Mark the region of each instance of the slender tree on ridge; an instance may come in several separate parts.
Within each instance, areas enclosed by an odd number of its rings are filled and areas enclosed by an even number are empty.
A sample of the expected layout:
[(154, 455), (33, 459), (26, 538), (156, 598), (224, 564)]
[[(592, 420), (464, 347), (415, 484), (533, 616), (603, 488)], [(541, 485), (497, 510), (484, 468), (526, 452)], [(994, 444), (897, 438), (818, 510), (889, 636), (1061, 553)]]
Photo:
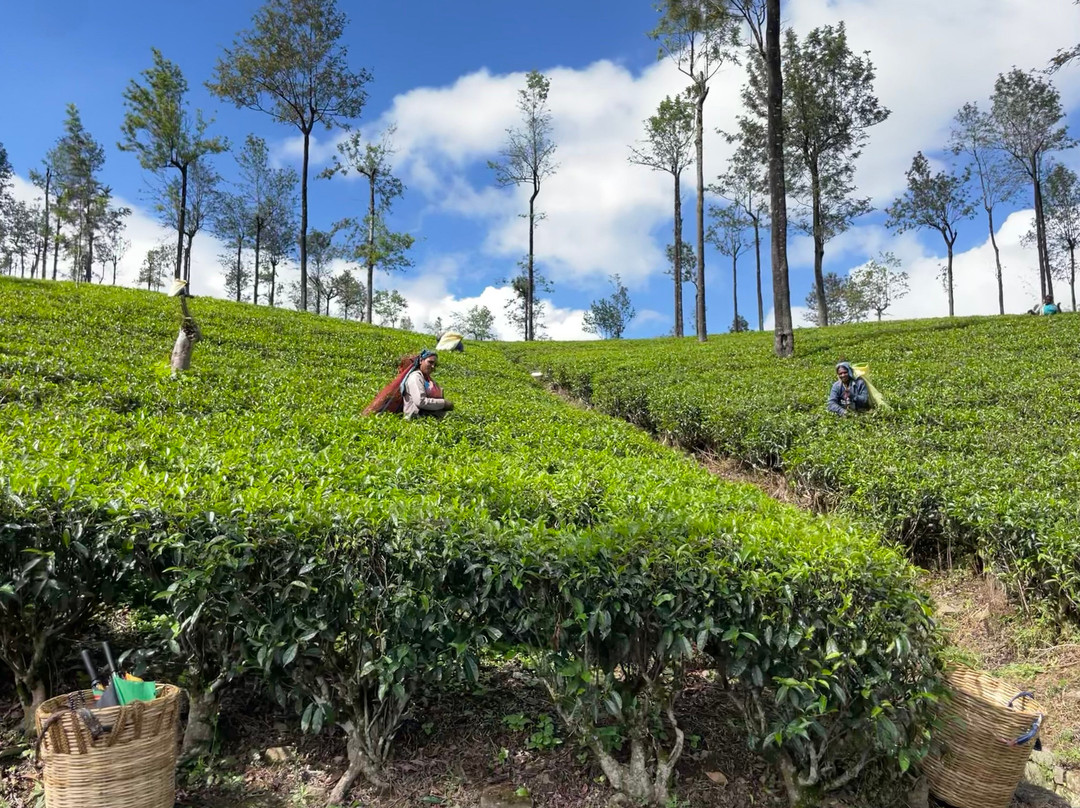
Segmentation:
[(1076, 251), (1080, 241), (1080, 180), (1075, 172), (1063, 165), (1055, 164), (1047, 174), (1045, 201), (1047, 225), (1048, 248), (1068, 255), (1068, 267), (1064, 275), (1069, 279), (1072, 308), (1073, 312), (1077, 311), (1076, 292)]
[(689, 101), (680, 96), (673, 99), (669, 96), (661, 102), (656, 113), (645, 121), (646, 136), (640, 147), (631, 147), (629, 162), (671, 174), (674, 184), (673, 243), (674, 247), (672, 259), (674, 287), (674, 306), (675, 336), (683, 337), (683, 299), (682, 288), (684, 273), (683, 252), (681, 175), (686, 166), (694, 160), (690, 152), (690, 145), (694, 135), (694, 111)]
[(955, 315), (953, 276), (953, 248), (958, 235), (956, 224), (973, 216), (974, 207), (967, 193), (967, 186), (970, 174), (967, 168), (959, 175), (943, 171), (934, 174), (926, 157), (920, 151), (915, 157), (906, 175), (908, 179), (907, 190), (887, 208), (888, 226), (901, 233), (915, 229), (932, 229), (940, 233), (947, 248), (947, 259), (945, 277), (950, 318)]
[(301, 213), (299, 242), (300, 276), (299, 292), (301, 310), (307, 310), (308, 216), (308, 176), (311, 135), (317, 125), (330, 129), (359, 117), (366, 100), (365, 86), (370, 79), (368, 71), (349, 69), (347, 48), (341, 43), (348, 18), (337, 7), (336, 0), (268, 0), (254, 15), (252, 29), (240, 33), (232, 47), (226, 49), (214, 68), (214, 78), (206, 84), (212, 92), (242, 108), (257, 110), (271, 115), (274, 120), (297, 127), (303, 136), (303, 160), (301, 174)]
[(366, 215), (361, 218), (349, 217), (336, 224), (334, 229), (346, 229), (350, 232), (348, 252), (350, 258), (365, 265), (367, 270), (365, 321), (372, 322), (375, 267), (389, 272), (411, 266), (412, 262), (407, 253), (415, 241), (410, 234), (391, 232), (385, 222), (394, 200), (404, 195), (405, 186), (392, 172), (391, 158), (393, 154), (392, 138), (396, 128), (390, 125), (377, 143), (365, 142), (360, 133), (355, 132), (337, 146), (339, 154), (334, 156), (332, 165), (319, 175), (329, 178), (337, 174), (348, 176), (353, 173), (366, 178), (368, 186), (368, 203)]
[(801, 42), (792, 30), (787, 30), (785, 46), (784, 84), (785, 136), (791, 159), (787, 162), (793, 181), (789, 186), (794, 196), (808, 200), (809, 216), (803, 228), (812, 237), (814, 245), (814, 273), (820, 325), (829, 325), (829, 316), (823, 287), (823, 262), (825, 243), (849, 228), (852, 220), (872, 209), (869, 200), (853, 197), (855, 164), (868, 138), (867, 129), (886, 120), (889, 114), (873, 93), (874, 69), (868, 55), (858, 56), (848, 46), (845, 25), (841, 22), (837, 27), (825, 26), (813, 29)]
[(1014, 68), (1009, 73), (998, 75), (992, 98), (991, 116), (994, 124), (996, 145), (1010, 155), (1032, 184), (1041, 293), (1053, 295), (1053, 284), (1047, 245), (1042, 187), (1045, 176), (1045, 162), (1049, 153), (1076, 145), (1062, 122), (1064, 116), (1059, 93), (1049, 81), (1040, 76)]
[(530, 71), (526, 77), (526, 87), (518, 92), (518, 108), (522, 116), (522, 127), (508, 129), (506, 143), (501, 152), (501, 160), (488, 162), (495, 174), (497, 185), (504, 186), (524, 185), (530, 189), (528, 215), (529, 243), (525, 276), (525, 340), (536, 339), (535, 295), (537, 286), (535, 268), (535, 226), (542, 214), (538, 214), (535, 207), (543, 182), (555, 173), (558, 167), (554, 160), (556, 145), (552, 136), (552, 124), (547, 102), (551, 81), (538, 71)]
[(737, 266), (738, 258), (751, 246), (747, 239), (747, 230), (751, 223), (741, 208), (733, 203), (725, 206), (711, 206), (710, 215), (713, 221), (708, 232), (709, 239), (723, 255), (732, 258), (732, 283), (733, 321), (738, 323), (739, 315), (738, 305)]
[(203, 119), (201, 111), (197, 110), (192, 122), (187, 109), (186, 96), (188, 85), (178, 65), (163, 57), (155, 47), (152, 51), (154, 65), (142, 73), (144, 84), (133, 79), (123, 94), (126, 112), (122, 127), (123, 140), (117, 145), (121, 150), (135, 153), (143, 168), (157, 173), (174, 167), (180, 174), (180, 195), (178, 207), (176, 260), (174, 278), (183, 278), (185, 223), (187, 204), (188, 174), (192, 164), (205, 155), (219, 153), (227, 149), (227, 143), (223, 138), (205, 136), (209, 122)]
[(765, 137), (768, 174), (774, 325), (774, 353), (779, 357), (791, 357), (794, 353), (794, 334), (791, 310), (789, 268), (787, 254), (787, 192), (785, 170), (785, 138), (783, 122), (784, 84), (781, 53), (781, 0), (711, 0), (715, 3), (722, 3), (745, 22), (752, 41), (750, 47), (752, 58), (760, 59), (764, 66), (766, 90), (765, 97), (766, 123)]
[(725, 62), (729, 61), (737, 39), (737, 28), (734, 19), (724, 4), (705, 0), (663, 0), (658, 7), (661, 13), (659, 24), (649, 35), (660, 44), (659, 58), (669, 57), (692, 82), (686, 93), (695, 106), (695, 161), (697, 169), (696, 186), (697, 265), (696, 274), (696, 316), (698, 340), (704, 342), (707, 338), (705, 303), (705, 185), (703, 169), (704, 107), (710, 88), (709, 84)]
[(994, 252), (998, 292), (999, 314), (1004, 314), (1003, 269), (995, 232), (994, 213), (995, 208), (1013, 198), (1019, 189), (1019, 176), (1016, 170), (1005, 162), (1006, 156), (995, 145), (994, 123), (990, 115), (980, 111), (976, 103), (966, 103), (956, 114), (950, 138), (950, 147), (954, 154), (963, 154), (974, 169), (974, 175), (978, 182), (979, 197), (987, 218), (990, 239)]
[(761, 267), (761, 229), (764, 218), (769, 214), (767, 163), (765, 159), (765, 128), (758, 122), (744, 116), (739, 118), (739, 132), (735, 135), (727, 136), (728, 142), (737, 145), (729, 161), (727, 171), (719, 176), (716, 183), (710, 190), (736, 205), (745, 215), (754, 232), (754, 246), (756, 266), (756, 289), (758, 329), (764, 330), (764, 312)]

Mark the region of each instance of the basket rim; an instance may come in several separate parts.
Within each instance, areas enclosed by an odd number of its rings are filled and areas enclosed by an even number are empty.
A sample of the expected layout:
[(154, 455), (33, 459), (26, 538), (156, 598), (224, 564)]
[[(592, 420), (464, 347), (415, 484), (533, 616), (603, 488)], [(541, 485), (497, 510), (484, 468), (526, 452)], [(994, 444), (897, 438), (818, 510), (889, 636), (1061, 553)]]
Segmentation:
[[(946, 683), (953, 697), (959, 695), (976, 702), (1003, 715), (1015, 716), (1022, 715), (1046, 715), (1045, 709), (1034, 695), (1008, 681), (983, 670), (976, 669), (961, 663), (948, 663), (943, 672)], [(971, 686), (974, 682), (986, 687), (975, 688)]]

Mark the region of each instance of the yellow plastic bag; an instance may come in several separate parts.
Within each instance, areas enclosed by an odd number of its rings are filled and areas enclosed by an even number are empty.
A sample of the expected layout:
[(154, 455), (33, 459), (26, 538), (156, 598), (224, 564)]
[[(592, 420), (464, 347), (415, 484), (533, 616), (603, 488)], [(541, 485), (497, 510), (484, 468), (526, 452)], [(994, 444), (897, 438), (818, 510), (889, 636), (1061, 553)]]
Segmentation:
[(872, 408), (881, 409), (886, 411), (891, 409), (880, 393), (871, 382), (869, 378), (869, 364), (851, 364), (856, 378), (862, 378), (867, 386), (870, 402)]

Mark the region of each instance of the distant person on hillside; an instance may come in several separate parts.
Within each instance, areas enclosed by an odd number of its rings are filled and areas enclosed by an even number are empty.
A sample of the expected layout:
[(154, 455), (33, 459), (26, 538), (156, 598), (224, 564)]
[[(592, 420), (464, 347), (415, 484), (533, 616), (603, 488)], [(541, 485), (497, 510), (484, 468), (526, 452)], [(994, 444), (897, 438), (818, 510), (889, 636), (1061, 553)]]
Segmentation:
[(1048, 294), (1044, 297), (1044, 301), (1040, 311), (1041, 315), (1052, 315), (1062, 313), (1059, 305), (1055, 303), (1052, 296)]
[(416, 358), (414, 364), (401, 383), (400, 390), (402, 396), (404, 417), (409, 420), (419, 415), (430, 415), (441, 418), (447, 411), (453, 410), (453, 404), (444, 398), (441, 389), (431, 378), (439, 360), (436, 352), (425, 349)]
[(853, 412), (864, 411), (870, 409), (870, 396), (867, 384), (864, 379), (856, 377), (850, 363), (843, 361), (836, 365), (837, 381), (833, 383), (827, 405), (829, 411), (843, 417)]

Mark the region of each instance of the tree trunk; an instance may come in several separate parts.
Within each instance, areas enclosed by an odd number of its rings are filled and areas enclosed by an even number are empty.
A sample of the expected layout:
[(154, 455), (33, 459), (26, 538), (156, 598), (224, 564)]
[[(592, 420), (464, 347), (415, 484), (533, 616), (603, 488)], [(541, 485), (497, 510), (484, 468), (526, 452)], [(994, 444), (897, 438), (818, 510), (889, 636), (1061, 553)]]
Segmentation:
[(54, 236), (54, 243), (52, 277), (53, 282), (57, 280), (58, 268), (58, 260), (61, 237), (61, 214), (58, 206), (56, 213), (56, 222)]
[(300, 259), (300, 307), (302, 311), (307, 311), (307, 245), (306, 241), (308, 222), (308, 176), (310, 129), (303, 129), (302, 189), (301, 210)]
[(110, 285), (116, 286), (116, 281), (117, 265), (118, 261), (114, 258), (112, 261), (112, 284)]
[(674, 232), (673, 261), (675, 337), (684, 337), (683, 295), (682, 290), (682, 225), (681, 202), (681, 179), (678, 173), (674, 173)]
[(29, 674), (25, 676), (16, 676), (17, 690), (22, 710), (21, 730), (28, 736), (36, 736), (35, 716), (38, 708), (48, 698), (46, 684), (35, 675)]
[(732, 280), (733, 310), (734, 313), (733, 322), (736, 331), (740, 330), (738, 326), (739, 317), (738, 308), (737, 281), (737, 250), (733, 250), (732, 261)]
[(996, 274), (996, 278), (998, 290), (999, 314), (1004, 315), (1003, 275), (999, 248), (997, 244), (993, 219), (993, 211), (991, 207), (987, 206), (985, 208), (988, 218), (988, 224), (991, 243), (995, 254)]
[(1041, 187), (1041, 183), (1038, 178), (1037, 167), (1032, 163), (1031, 173), (1034, 178), (1033, 183), (1034, 202), (1036, 225), (1037, 251), (1039, 262), (1041, 281), (1041, 289), (1044, 299), (1047, 294), (1053, 297), (1053, 288), (1046, 237), (1045, 220)]
[(953, 317), (955, 313), (954, 308), (953, 264), (953, 247), (955, 240), (955, 235), (952, 239), (946, 238), (947, 250), (947, 267), (946, 278), (948, 298), (949, 317)]
[(753, 217), (756, 266), (757, 311), (759, 324), (758, 330), (762, 332), (764, 319), (763, 312), (763, 305), (761, 261), (760, 226), (759, 215)]
[[(184, 259), (184, 245), (188, 165), (186, 163), (178, 166), (181, 176), (181, 195), (178, 216), (178, 242), (175, 262), (174, 279), (181, 279)], [(186, 289), (185, 293), (190, 290)]]
[(387, 784), (381, 775), (381, 764), (370, 755), (363, 742), (360, 728), (350, 728), (347, 734), (347, 757), (349, 765), (346, 771), (335, 785), (328, 798), (327, 805), (344, 805), (349, 790), (356, 780), (362, 776), (372, 784), (381, 788)]
[(373, 279), (374, 263), (376, 196), (376, 183), (377, 173), (373, 170), (369, 176), (369, 222), (367, 268), (367, 286), (366, 321), (369, 325), (373, 322)]
[(525, 306), (526, 322), (525, 326), (526, 334), (526, 341), (531, 341), (535, 339), (534, 307), (535, 288), (534, 255), (535, 207), (535, 200), (539, 193), (539, 189), (534, 179), (534, 189), (529, 201), (529, 241), (527, 291)]
[(1069, 248), (1070, 256), (1070, 285), (1072, 308), (1074, 314), (1077, 310), (1076, 294), (1075, 283), (1076, 273), (1075, 250), (1075, 245), (1071, 244)]
[(197, 758), (209, 752), (212, 744), (218, 715), (218, 700), (217, 691), (203, 691), (193, 690), (188, 692), (189, 713), (181, 747), (181, 759), (188, 760)]
[(236, 266), (236, 287), (235, 302), (241, 302), (241, 295), (242, 277), (241, 273), (242, 269), (242, 239), (238, 238)]
[(813, 233), (815, 286), (817, 303), (818, 322), (819, 326), (829, 326), (829, 315), (823, 276), (824, 234), (824, 226), (822, 221), (820, 176), (816, 165), (811, 165), (810, 171), (812, 196), (812, 229)]
[(256, 217), (255, 250), (254, 276), (253, 299), (253, 304), (258, 305), (259, 282), (260, 247), (261, 239), (261, 232), (263, 225), (261, 217)]
[(44, 203), (44, 219), (43, 240), (42, 279), (45, 279), (48, 259), (49, 223), (50, 201), (51, 167), (47, 166), (45, 178)]
[(783, 97), (780, 42), (780, 0), (766, 0), (766, 67), (768, 83), (768, 132), (769, 176), (771, 211), (771, 247), (774, 313), (774, 351), (778, 357), (791, 357), (794, 352), (794, 340), (790, 302), (790, 290), (786, 247), (787, 221), (782, 122), (782, 101)]
[(88, 284), (92, 282), (93, 253), (94, 237), (93, 229), (88, 232), (87, 251), (85, 258), (86, 263), (85, 276), (85, 280)]
[(270, 283), (269, 304), (272, 309), (275, 304), (276, 276), (276, 262), (271, 259), (271, 276)]
[(698, 342), (705, 342), (707, 338), (705, 295), (705, 269), (704, 248), (705, 242), (704, 209), (703, 132), (703, 108), (709, 90), (702, 76), (698, 80), (696, 103), (695, 141), (697, 189), (696, 194), (697, 251), (696, 273), (697, 283), (696, 306), (696, 326)]

